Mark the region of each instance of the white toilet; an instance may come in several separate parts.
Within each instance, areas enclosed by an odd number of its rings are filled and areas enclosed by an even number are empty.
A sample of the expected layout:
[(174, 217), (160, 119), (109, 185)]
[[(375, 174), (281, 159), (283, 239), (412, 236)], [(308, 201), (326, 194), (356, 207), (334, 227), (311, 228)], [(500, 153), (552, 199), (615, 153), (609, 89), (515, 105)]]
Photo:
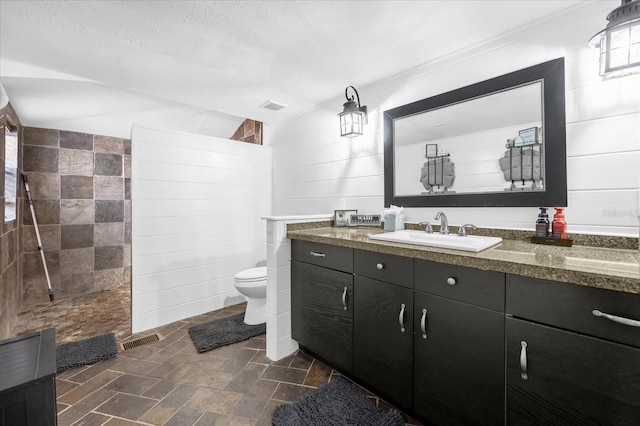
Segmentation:
[(266, 266), (248, 269), (237, 273), (234, 278), (234, 285), (238, 291), (247, 298), (247, 304), (244, 318), (244, 322), (249, 325), (254, 325), (266, 322), (266, 298), (267, 270)]

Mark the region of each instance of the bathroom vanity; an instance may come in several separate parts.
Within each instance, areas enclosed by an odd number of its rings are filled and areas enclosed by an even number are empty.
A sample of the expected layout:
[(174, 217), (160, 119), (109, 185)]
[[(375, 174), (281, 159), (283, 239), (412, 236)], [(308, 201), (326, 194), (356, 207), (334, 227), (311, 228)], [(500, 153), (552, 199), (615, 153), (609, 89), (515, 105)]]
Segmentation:
[(307, 351), (422, 420), (440, 424), (613, 424), (617, 425), (636, 424), (640, 414), (640, 267), (637, 251), (583, 247), (563, 248), (531, 245), (522, 241), (505, 241), (499, 246), (476, 254), (371, 240), (368, 235), (382, 231), (369, 229), (319, 228), (289, 231), (287, 235), (292, 239), (292, 337)]

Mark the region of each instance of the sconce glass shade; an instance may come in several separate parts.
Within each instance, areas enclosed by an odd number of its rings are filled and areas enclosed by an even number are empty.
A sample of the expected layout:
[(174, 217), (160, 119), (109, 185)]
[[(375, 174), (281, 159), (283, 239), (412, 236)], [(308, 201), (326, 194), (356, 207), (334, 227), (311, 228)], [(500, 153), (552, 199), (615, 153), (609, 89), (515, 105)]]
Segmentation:
[[(340, 123), (340, 132), (342, 137), (355, 137), (363, 134), (364, 126), (367, 122), (367, 106), (360, 106), (359, 101), (359, 96), (356, 90), (352, 86), (348, 86), (345, 90), (345, 97), (347, 98), (347, 102), (343, 104), (343, 112), (338, 114)], [(348, 97), (347, 92), (349, 88), (353, 89), (357, 98), (357, 102), (354, 101), (354, 97)]]
[(606, 28), (591, 38), (589, 45), (600, 49), (600, 59), (599, 74), (606, 78), (615, 77), (640, 72), (640, 0), (622, 0), (622, 5), (614, 10), (607, 16), (608, 24)]

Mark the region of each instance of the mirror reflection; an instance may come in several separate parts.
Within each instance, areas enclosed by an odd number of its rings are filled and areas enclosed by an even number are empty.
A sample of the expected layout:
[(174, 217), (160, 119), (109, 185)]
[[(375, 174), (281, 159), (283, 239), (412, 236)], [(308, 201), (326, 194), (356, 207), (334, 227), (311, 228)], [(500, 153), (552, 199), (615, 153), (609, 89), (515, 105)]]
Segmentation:
[(544, 191), (544, 174), (542, 104), (542, 81), (536, 81), (519, 87), (513, 88), (411, 116), (394, 120), (395, 152), (395, 194), (399, 196), (424, 195), (422, 196), (511, 191)]
[(398, 205), (406, 207), (453, 206), (467, 207), (488, 206), (566, 206), (566, 138), (564, 70), (564, 58), (559, 58), (384, 111), (384, 131), (385, 205)]

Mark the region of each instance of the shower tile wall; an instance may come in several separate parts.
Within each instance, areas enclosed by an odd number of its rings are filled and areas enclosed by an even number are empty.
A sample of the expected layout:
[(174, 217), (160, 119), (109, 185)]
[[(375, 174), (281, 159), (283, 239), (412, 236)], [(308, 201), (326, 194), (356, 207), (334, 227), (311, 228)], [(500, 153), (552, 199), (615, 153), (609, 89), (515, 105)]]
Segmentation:
[[(62, 298), (115, 288), (131, 281), (131, 234), (130, 167), (131, 142), (124, 139), (82, 133), (25, 127), (23, 131), (23, 168), (28, 177), (45, 255), (55, 298)], [(24, 205), (22, 221), (24, 225), (22, 261), (23, 269), (23, 309), (48, 301), (46, 280), (37, 248), (36, 236), (28, 205)]]

